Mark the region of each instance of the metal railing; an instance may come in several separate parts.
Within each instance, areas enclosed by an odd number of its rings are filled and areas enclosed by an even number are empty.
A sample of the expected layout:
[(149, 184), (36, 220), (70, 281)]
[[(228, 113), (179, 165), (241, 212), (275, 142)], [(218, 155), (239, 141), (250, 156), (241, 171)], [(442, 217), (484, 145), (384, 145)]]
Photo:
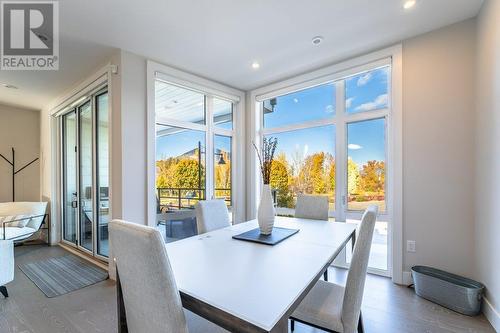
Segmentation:
[[(166, 187), (162, 188), (157, 188), (157, 199), (160, 212), (161, 211), (166, 209), (167, 210), (194, 209), (194, 206), (198, 201), (206, 199), (206, 190), (203, 188), (189, 188), (187, 187), (183, 188)], [(224, 199), (229, 206), (231, 205), (231, 188), (215, 188), (214, 190), (216, 198)]]

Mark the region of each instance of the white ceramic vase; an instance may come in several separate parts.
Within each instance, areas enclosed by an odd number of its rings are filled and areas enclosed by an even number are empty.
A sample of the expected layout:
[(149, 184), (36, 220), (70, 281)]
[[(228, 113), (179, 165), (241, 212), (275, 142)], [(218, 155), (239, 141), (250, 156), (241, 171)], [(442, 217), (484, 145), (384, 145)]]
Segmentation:
[(275, 215), (275, 211), (271, 189), (269, 184), (264, 184), (262, 188), (259, 207), (258, 208), (258, 222), (261, 234), (266, 235), (271, 234), (274, 225)]

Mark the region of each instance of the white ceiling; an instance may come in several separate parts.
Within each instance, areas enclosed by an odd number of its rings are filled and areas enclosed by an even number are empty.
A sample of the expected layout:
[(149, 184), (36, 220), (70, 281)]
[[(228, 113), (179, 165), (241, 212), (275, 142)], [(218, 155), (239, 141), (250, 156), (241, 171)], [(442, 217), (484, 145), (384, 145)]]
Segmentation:
[[(392, 44), (410, 37), (475, 16), (481, 7), (483, 0), (418, 0), (416, 7), (408, 12), (402, 9), (403, 0), (255, 0), (251, 1), (219, 0), (154, 0), (142, 1), (120, 0), (60, 0), (61, 63), (59, 72), (38, 72), (0, 71), (0, 81), (18, 86), (20, 90), (10, 90), (0, 86), (0, 102), (39, 109), (84, 77), (94, 68), (106, 61), (115, 48), (121, 48), (243, 90), (247, 90), (356, 55)], [(325, 37), (323, 43), (318, 46), (311, 45), (311, 38), (318, 35)], [(251, 68), (252, 61), (258, 61), (262, 66), (257, 71)]]

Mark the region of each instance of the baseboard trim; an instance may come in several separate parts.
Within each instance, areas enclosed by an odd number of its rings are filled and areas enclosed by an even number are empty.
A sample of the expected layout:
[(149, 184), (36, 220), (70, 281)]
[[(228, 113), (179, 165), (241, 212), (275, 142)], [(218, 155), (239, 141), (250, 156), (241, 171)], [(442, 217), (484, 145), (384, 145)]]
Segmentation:
[(500, 333), (500, 315), (499, 313), (493, 306), (485, 296), (483, 300), (482, 312), (496, 331)]
[(104, 270), (108, 271), (108, 263), (105, 262), (94, 258), (70, 246), (66, 245), (62, 243), (57, 244), (67, 251), (83, 259), (88, 261), (93, 264), (103, 269)]
[(409, 286), (409, 285), (413, 284), (413, 280), (411, 272), (407, 271), (403, 271), (403, 285)]

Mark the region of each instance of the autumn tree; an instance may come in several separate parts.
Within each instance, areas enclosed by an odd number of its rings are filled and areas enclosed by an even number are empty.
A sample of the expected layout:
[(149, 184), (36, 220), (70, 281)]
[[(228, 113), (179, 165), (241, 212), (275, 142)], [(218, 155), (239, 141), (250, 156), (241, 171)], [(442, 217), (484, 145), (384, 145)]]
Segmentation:
[(175, 166), (178, 162), (178, 159), (170, 157), (172, 158), (164, 159), (156, 161), (156, 188), (164, 188), (173, 187), (173, 170)]
[(311, 155), (306, 158), (302, 164), (297, 176), (294, 180), (294, 191), (297, 193), (303, 193), (326, 194), (329, 187), (329, 175), (327, 169), (329, 154), (325, 154), (324, 152), (320, 152)]
[(360, 176), (360, 174), (358, 166), (355, 161), (350, 158), (349, 156), (348, 161), (348, 166), (347, 164), (348, 173), (348, 193), (351, 194), (357, 194), (359, 190)]
[(326, 160), (325, 163), (325, 167), (327, 171), (327, 189), (328, 193), (333, 193), (335, 192), (336, 184), (336, 168), (335, 159), (331, 154), (327, 154)]
[(327, 182), (325, 168), (325, 152), (317, 153), (311, 156), (311, 170), (310, 168), (313, 193), (318, 194), (322, 194), (326, 193), (327, 186)]
[(381, 161), (372, 160), (367, 162), (362, 168), (360, 175), (360, 188), (365, 192), (373, 192), (382, 193), (385, 188), (385, 162)]
[(271, 187), (277, 191), (277, 203), (279, 207), (286, 207), (290, 208), (293, 207), (293, 197), (290, 191), (290, 182), (291, 180), (289, 176), (290, 168), (285, 154), (282, 151), (273, 161), (271, 168), (271, 174), (270, 183)]

